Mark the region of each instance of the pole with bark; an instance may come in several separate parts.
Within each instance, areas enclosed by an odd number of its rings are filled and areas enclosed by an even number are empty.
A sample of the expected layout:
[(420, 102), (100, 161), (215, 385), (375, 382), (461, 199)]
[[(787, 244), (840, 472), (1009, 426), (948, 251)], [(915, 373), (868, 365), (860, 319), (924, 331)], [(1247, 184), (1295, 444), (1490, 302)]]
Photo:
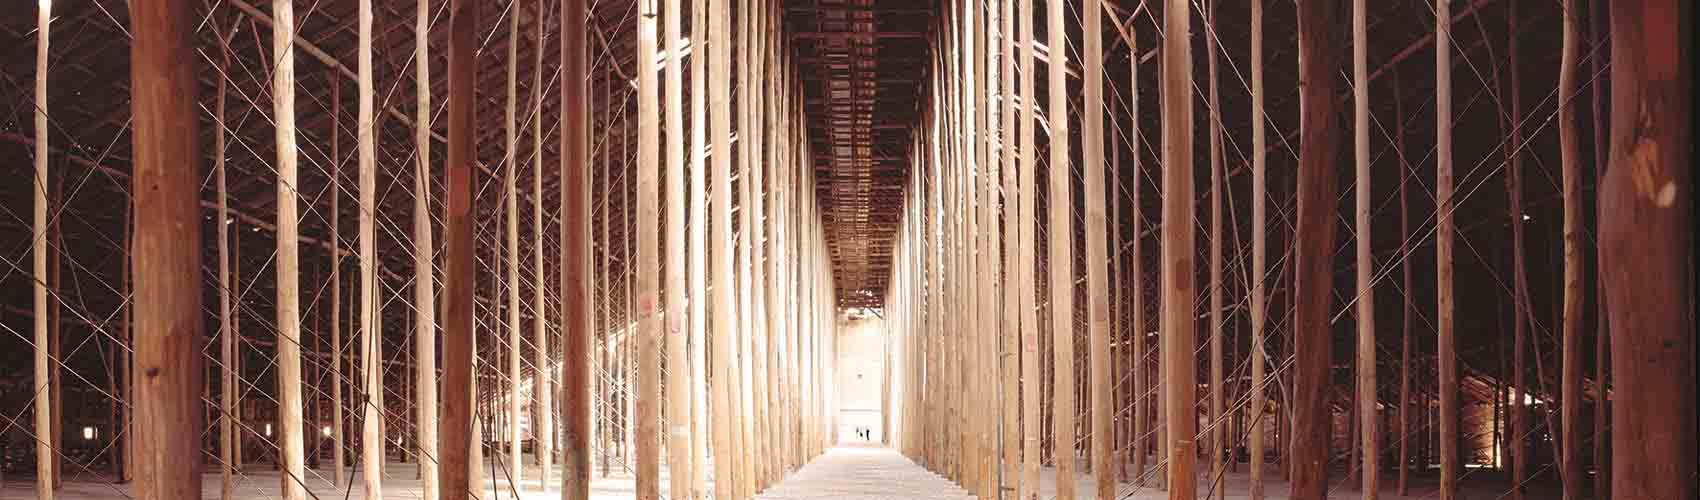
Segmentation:
[[(1563, 485), (1563, 499), (1574, 500), (1581, 498), (1584, 481), (1582, 474), (1582, 447), (1579, 432), (1582, 403), (1582, 378), (1581, 327), (1583, 320), (1583, 232), (1579, 135), (1574, 98), (1580, 95), (1576, 73), (1580, 43), (1577, 25), (1581, 11), (1574, 0), (1567, 0), (1562, 3), (1562, 42), (1557, 105), (1561, 149), (1562, 187), (1564, 220), (1563, 225), (1564, 284), (1562, 310), (1561, 439), (1560, 475)], [(1599, 393), (1603, 396), (1605, 391), (1602, 383)]]
[(1219, 6), (1214, 3), (1205, 3), (1204, 15), (1208, 103), (1208, 144), (1210, 177), (1209, 261), (1209, 384), (1210, 398), (1208, 420), (1209, 435), (1205, 441), (1210, 447), (1207, 452), (1211, 461), (1209, 497), (1220, 499), (1224, 494), (1226, 468), (1224, 419), (1224, 349), (1223, 328), (1224, 288), (1222, 254), (1223, 194), (1223, 152), (1219, 89), (1219, 74), (1215, 25), (1215, 12)]
[[(473, 73), (478, 4), (473, 0), (451, 0), (447, 100), (448, 131), (445, 190), (446, 202), (442, 325), (443, 331), (441, 419), (439, 423), (439, 470), (442, 500), (466, 500), (480, 484), (472, 484), (473, 450), (481, 441), (474, 434), (472, 407), (473, 386), (474, 248), (474, 232), (472, 187), (476, 158), (473, 141), (477, 131), (473, 113), (476, 88)], [(572, 199), (570, 179), (563, 179), (563, 219), (572, 220), (565, 206)], [(572, 110), (569, 89), (576, 89), (574, 85), (563, 85), (563, 99)], [(564, 141), (571, 144), (573, 126), (565, 124)], [(565, 74), (572, 75), (572, 59), (568, 56)], [(574, 477), (573, 462), (569, 459), (567, 477)], [(563, 124), (576, 123), (569, 112)], [(568, 29), (566, 38), (570, 39), (574, 32)], [(562, 19), (575, 19), (573, 15), (564, 15)], [(565, 163), (571, 155), (562, 154)]]
[(1436, 138), (1436, 221), (1437, 338), (1437, 367), (1438, 373), (1440, 480), (1438, 500), (1453, 500), (1458, 476), (1457, 429), (1457, 364), (1454, 334), (1453, 261), (1454, 206), (1452, 128), (1450, 0), (1437, 0), (1435, 4)]
[(1248, 447), (1249, 500), (1260, 500), (1264, 499), (1264, 413), (1268, 405), (1265, 393), (1267, 360), (1265, 334), (1267, 315), (1266, 284), (1270, 277), (1266, 275), (1267, 266), (1267, 146), (1263, 72), (1263, 1), (1251, 1), (1250, 26), (1250, 89), (1252, 130), (1252, 256), (1250, 310), (1251, 389), (1248, 427), (1250, 431)]
[(1196, 498), (1197, 480), (1194, 470), (1196, 459), (1196, 394), (1195, 315), (1191, 305), (1195, 292), (1194, 259), (1192, 134), (1178, 132), (1193, 130), (1192, 87), (1192, 61), (1190, 45), (1190, 4), (1184, 0), (1169, 0), (1164, 7), (1164, 46), (1161, 85), (1163, 127), (1163, 166), (1162, 247), (1160, 284), (1162, 347), (1162, 373), (1166, 403), (1168, 481), (1170, 498)]
[[(198, 391), (203, 381), (201, 295), (182, 291), (200, 289), (201, 225), (181, 221), (198, 221), (201, 162), (196, 58), (181, 56), (194, 50), (195, 9), (188, 0), (132, 4), (130, 15), (135, 22), (131, 52), (134, 164), (135, 169), (130, 188), (135, 208), (134, 298), (138, 333), (134, 354), (139, 371), (146, 375), (136, 386), (134, 405), (138, 472), (129, 493), (140, 499), (198, 498), (201, 490), (201, 461), (182, 458), (201, 455), (200, 441), (183, 436), (200, 436), (204, 425)], [(44, 121), (44, 111), (38, 111), (38, 126)], [(53, 498), (51, 491), (39, 498)]]
[(1684, 186), (1692, 186), (1692, 126), (1692, 50), (1678, 40), (1692, 36), (1691, 12), (1683, 2), (1665, 0), (1611, 2), (1611, 152), (1613, 160), (1600, 188), (1600, 259), (1612, 335), (1611, 362), (1616, 380), (1628, 382), (1614, 386), (1612, 409), (1613, 470), (1611, 488), (1614, 498), (1694, 498), (1695, 400), (1692, 389), (1694, 369), (1692, 194)]
[(1364, 500), (1373, 500), (1378, 497), (1379, 434), (1377, 430), (1376, 328), (1374, 303), (1371, 222), (1371, 161), (1369, 143), (1370, 122), (1367, 51), (1367, 8), (1365, 0), (1353, 0), (1352, 15), (1353, 51), (1354, 157), (1356, 165), (1355, 186), (1356, 295), (1357, 327), (1356, 352), (1357, 412), (1361, 451), (1362, 492)]
[(1291, 442), (1293, 462), (1292, 497), (1301, 500), (1321, 500), (1326, 495), (1326, 468), (1328, 461), (1331, 422), (1328, 405), (1332, 355), (1328, 312), (1332, 297), (1331, 276), (1335, 233), (1336, 167), (1335, 162), (1338, 140), (1337, 96), (1339, 41), (1336, 37), (1338, 2), (1306, 2), (1299, 6), (1300, 86), (1304, 104), (1301, 113), (1301, 145), (1298, 177), (1295, 272), (1294, 362), (1293, 367), (1295, 424)]
[[(1082, 9), (1084, 20), (1084, 44), (1083, 53), (1085, 96), (1083, 107), (1082, 148), (1084, 188), (1087, 280), (1087, 310), (1089, 345), (1089, 374), (1091, 413), (1092, 472), (1095, 478), (1095, 498), (1108, 499), (1114, 496), (1114, 476), (1111, 472), (1111, 388), (1113, 380), (1110, 374), (1109, 305), (1107, 294), (1107, 262), (1105, 206), (1103, 135), (1103, 98), (1102, 94), (1103, 60), (1101, 9), (1088, 5)], [(1067, 285), (1072, 291), (1072, 278)], [(1052, 172), (1068, 172), (1064, 168)], [(1056, 112), (1053, 116), (1066, 116)]]
[[(1020, 94), (1022, 109), (1019, 152), (1020, 160), (1017, 183), (1018, 207), (1017, 214), (1019, 235), (1017, 276), (1030, 277), (1036, 273), (1034, 250), (1037, 246), (1036, 233), (1035, 167), (1036, 133), (1035, 78), (1034, 74), (1037, 46), (1034, 39), (1033, 18), (1033, 0), (1020, 0), (1020, 39), (1024, 47), (1020, 64)], [(1020, 494), (1021, 500), (1037, 500), (1041, 464), (1040, 447), (1041, 442), (1039, 388), (1040, 370), (1036, 291), (1030, 279), (1022, 279), (1017, 287), (1021, 316), (1020, 329), (1021, 333), (1022, 393), (1023, 469)], [(929, 288), (933, 287), (929, 273)]]
[(49, 325), (47, 280), (48, 272), (48, 201), (47, 192), (49, 184), (48, 150), (48, 109), (47, 92), (51, 13), (51, 2), (41, 2), (39, 6), (36, 31), (37, 41), (34, 116), (35, 140), (34, 160), (35, 170), (32, 249), (33, 335), (34, 352), (33, 361), (34, 388), (32, 399), (34, 423), (36, 474), (35, 494), (39, 500), (52, 500), (54, 496), (53, 480), (58, 462), (51, 438), (54, 417), (49, 399), (54, 360), (50, 360), (48, 331)]
[[(1067, 39), (1063, 0), (1048, 0), (1047, 27), (1049, 53), (1047, 67), (1049, 100), (1046, 109), (1050, 142), (1048, 214), (1047, 234), (1050, 301), (1050, 331), (1053, 338), (1053, 402), (1055, 406), (1052, 425), (1055, 442), (1053, 456), (1058, 478), (1072, 478), (1074, 471), (1075, 416), (1073, 270), (1073, 232), (1071, 172), (1068, 145), (1068, 105), (1065, 72)], [(1075, 482), (1070, 480), (1057, 481), (1057, 500), (1073, 500)]]
[[(294, 94), (294, 20), (292, 3), (286, 0), (273, 0), (274, 20), (272, 46), (276, 61), (272, 77), (273, 115), (276, 126), (277, 213), (276, 300), (278, 384), (279, 392), (278, 420), (280, 424), (279, 454), (284, 477), (281, 497), (287, 500), (303, 500), (306, 496), (303, 461), (299, 288), (297, 164)], [(145, 471), (136, 477), (146, 477)]]
[(371, 0), (361, 0), (358, 9), (358, 67), (358, 114), (357, 135), (359, 190), (360, 271), (361, 277), (360, 316), (362, 352), (363, 409), (362, 430), (362, 459), (363, 495), (369, 500), (380, 499), (385, 440), (381, 422), (383, 416), (381, 343), (382, 335), (376, 266), (376, 151), (373, 115), (373, 87), (371, 46), (372, 18)]
[(658, 406), (661, 402), (660, 365), (662, 332), (659, 299), (659, 243), (656, 237), (660, 231), (658, 180), (660, 168), (660, 127), (657, 77), (655, 63), (657, 20), (656, 1), (638, 2), (637, 32), (638, 54), (638, 154), (635, 172), (637, 176), (637, 234), (636, 311), (636, 340), (638, 344), (636, 375), (635, 413), (636, 497), (640, 500), (655, 500), (659, 498), (660, 478), (660, 414)]

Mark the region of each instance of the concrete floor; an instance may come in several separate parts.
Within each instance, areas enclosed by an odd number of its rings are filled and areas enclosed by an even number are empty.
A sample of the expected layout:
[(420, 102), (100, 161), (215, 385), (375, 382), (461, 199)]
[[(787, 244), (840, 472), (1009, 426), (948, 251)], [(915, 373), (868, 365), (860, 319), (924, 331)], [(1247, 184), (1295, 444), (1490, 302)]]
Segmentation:
[[(551, 474), (551, 484), (547, 491), (540, 488), (538, 468), (527, 464), (517, 497), (506, 477), (486, 481), (482, 490), (486, 500), (508, 499), (523, 500), (558, 500), (560, 496), (560, 471)], [(68, 469), (63, 487), (55, 497), (60, 500), (81, 500), (129, 498), (128, 485), (111, 483), (105, 475), (75, 474)], [(281, 492), (282, 475), (268, 464), (254, 464), (234, 479), (234, 498), (241, 500), (255, 500), (277, 498)], [(354, 484), (335, 487), (329, 469), (309, 469), (307, 482), (310, 496), (325, 500), (359, 498), (363, 495), (359, 470), (352, 468), (345, 478)], [(383, 489), (385, 500), (412, 500), (420, 498), (421, 481), (415, 479), (417, 467), (414, 463), (389, 462), (386, 467)], [(591, 490), (592, 498), (611, 500), (635, 499), (635, 478), (617, 466), (611, 467), (609, 477), (601, 477), (600, 467), (593, 468)], [(35, 498), (33, 477), (12, 474), (0, 489), (0, 500), (27, 500)], [(221, 496), (221, 476), (215, 468), (211, 473), (203, 475), (202, 498), (217, 499)], [(668, 494), (667, 469), (663, 465), (661, 489), (664, 498)], [(486, 477), (506, 474), (498, 470), (493, 471), (487, 463), (485, 470)]]
[[(784, 481), (757, 496), (763, 500), (862, 499), (916, 498), (946, 500), (972, 499), (962, 488), (916, 465), (893, 450), (853, 445), (836, 448), (787, 476)], [(549, 490), (539, 489), (537, 468), (528, 466), (517, 499), (505, 477), (485, 483), (485, 499), (550, 500), (559, 499), (559, 473), (553, 474)], [(77, 475), (67, 471), (67, 479), (57, 498), (68, 500), (127, 498), (127, 485), (114, 484), (90, 474)], [(280, 490), (281, 476), (266, 465), (255, 465), (237, 479), (236, 498), (244, 500), (275, 498)], [(1462, 482), (1462, 499), (1500, 499), (1510, 486), (1495, 470), (1471, 469)], [(599, 467), (592, 470), (592, 498), (611, 500), (634, 499), (634, 477), (614, 466), (609, 476), (602, 478)], [(390, 463), (384, 483), (385, 499), (420, 499), (414, 463)], [(337, 489), (323, 470), (310, 470), (308, 484), (313, 495), (323, 499), (359, 498), (360, 492), (358, 471), (351, 471), (347, 477), (356, 484)], [(1383, 476), (1381, 498), (1391, 500), (1431, 499), (1437, 497), (1433, 475), (1414, 476), (1408, 496), (1395, 495), (1393, 476)], [(34, 499), (31, 478), (12, 474), (0, 491), (0, 500)], [(1167, 491), (1121, 482), (1116, 497), (1124, 499), (1167, 499)], [(1226, 499), (1245, 499), (1249, 479), (1243, 466), (1226, 476)], [(1278, 480), (1278, 469), (1272, 468), (1266, 487), (1267, 499), (1276, 500), (1288, 498), (1288, 484)], [(1528, 486), (1530, 498), (1557, 497), (1557, 484), (1553, 479), (1545, 478)], [(1054, 498), (1057, 478), (1053, 468), (1041, 470), (1040, 498)], [(220, 497), (220, 477), (216, 472), (203, 476), (203, 498), (215, 499)], [(1092, 475), (1077, 474), (1074, 478), (1078, 499), (1092, 499)], [(1362, 498), (1357, 488), (1336, 482), (1328, 498)], [(661, 496), (668, 498), (667, 469), (662, 467)], [(1200, 488), (1207, 491), (1209, 481), (1201, 475)], [(486, 476), (503, 473), (486, 468)]]

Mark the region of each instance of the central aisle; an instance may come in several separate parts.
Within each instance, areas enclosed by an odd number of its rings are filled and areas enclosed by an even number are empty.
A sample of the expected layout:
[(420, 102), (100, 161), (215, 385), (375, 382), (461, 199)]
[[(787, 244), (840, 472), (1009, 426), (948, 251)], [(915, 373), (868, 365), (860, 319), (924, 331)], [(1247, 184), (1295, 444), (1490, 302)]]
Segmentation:
[(919, 466), (892, 449), (869, 447), (841, 447), (833, 449), (811, 461), (776, 485), (755, 497), (762, 500), (822, 499), (967, 499), (972, 498), (965, 490), (945, 479)]

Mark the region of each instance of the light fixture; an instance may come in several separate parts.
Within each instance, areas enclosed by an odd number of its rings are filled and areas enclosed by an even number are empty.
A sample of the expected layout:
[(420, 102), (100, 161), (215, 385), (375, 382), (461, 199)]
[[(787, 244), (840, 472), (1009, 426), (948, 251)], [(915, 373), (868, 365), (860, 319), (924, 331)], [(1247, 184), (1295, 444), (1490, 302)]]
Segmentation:
[(1522, 214), (1522, 220), (1525, 221), (1532, 221), (1532, 217), (1528, 214)]
[(332, 435), (332, 430), (330, 426), (324, 426), (322, 429), (322, 435), (328, 437)]
[[(85, 426), (82, 430), (83, 440), (93, 440), (95, 437), (95, 430), (93, 427), (89, 427)], [(50, 0), (43, 0), (44, 3)]]
[(268, 437), (272, 436), (273, 430), (272, 424), (268, 423), (265, 426), (265, 435)]

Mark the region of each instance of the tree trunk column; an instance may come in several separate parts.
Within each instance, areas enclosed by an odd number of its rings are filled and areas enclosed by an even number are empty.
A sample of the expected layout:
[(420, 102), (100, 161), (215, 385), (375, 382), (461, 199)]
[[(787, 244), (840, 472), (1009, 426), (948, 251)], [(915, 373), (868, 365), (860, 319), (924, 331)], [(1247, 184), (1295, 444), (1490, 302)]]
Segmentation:
[(141, 499), (198, 498), (201, 488), (201, 461), (181, 458), (201, 456), (200, 441), (181, 436), (200, 436), (204, 425), (199, 390), (203, 381), (201, 301), (199, 187), (202, 158), (199, 143), (197, 58), (182, 56), (194, 52), (192, 2), (180, 0), (133, 4), (131, 12), (135, 27), (131, 55), (135, 159), (131, 190), (135, 207), (134, 290), (138, 334), (134, 353), (140, 377), (134, 400), (136, 466), (140, 468), (130, 494)]

